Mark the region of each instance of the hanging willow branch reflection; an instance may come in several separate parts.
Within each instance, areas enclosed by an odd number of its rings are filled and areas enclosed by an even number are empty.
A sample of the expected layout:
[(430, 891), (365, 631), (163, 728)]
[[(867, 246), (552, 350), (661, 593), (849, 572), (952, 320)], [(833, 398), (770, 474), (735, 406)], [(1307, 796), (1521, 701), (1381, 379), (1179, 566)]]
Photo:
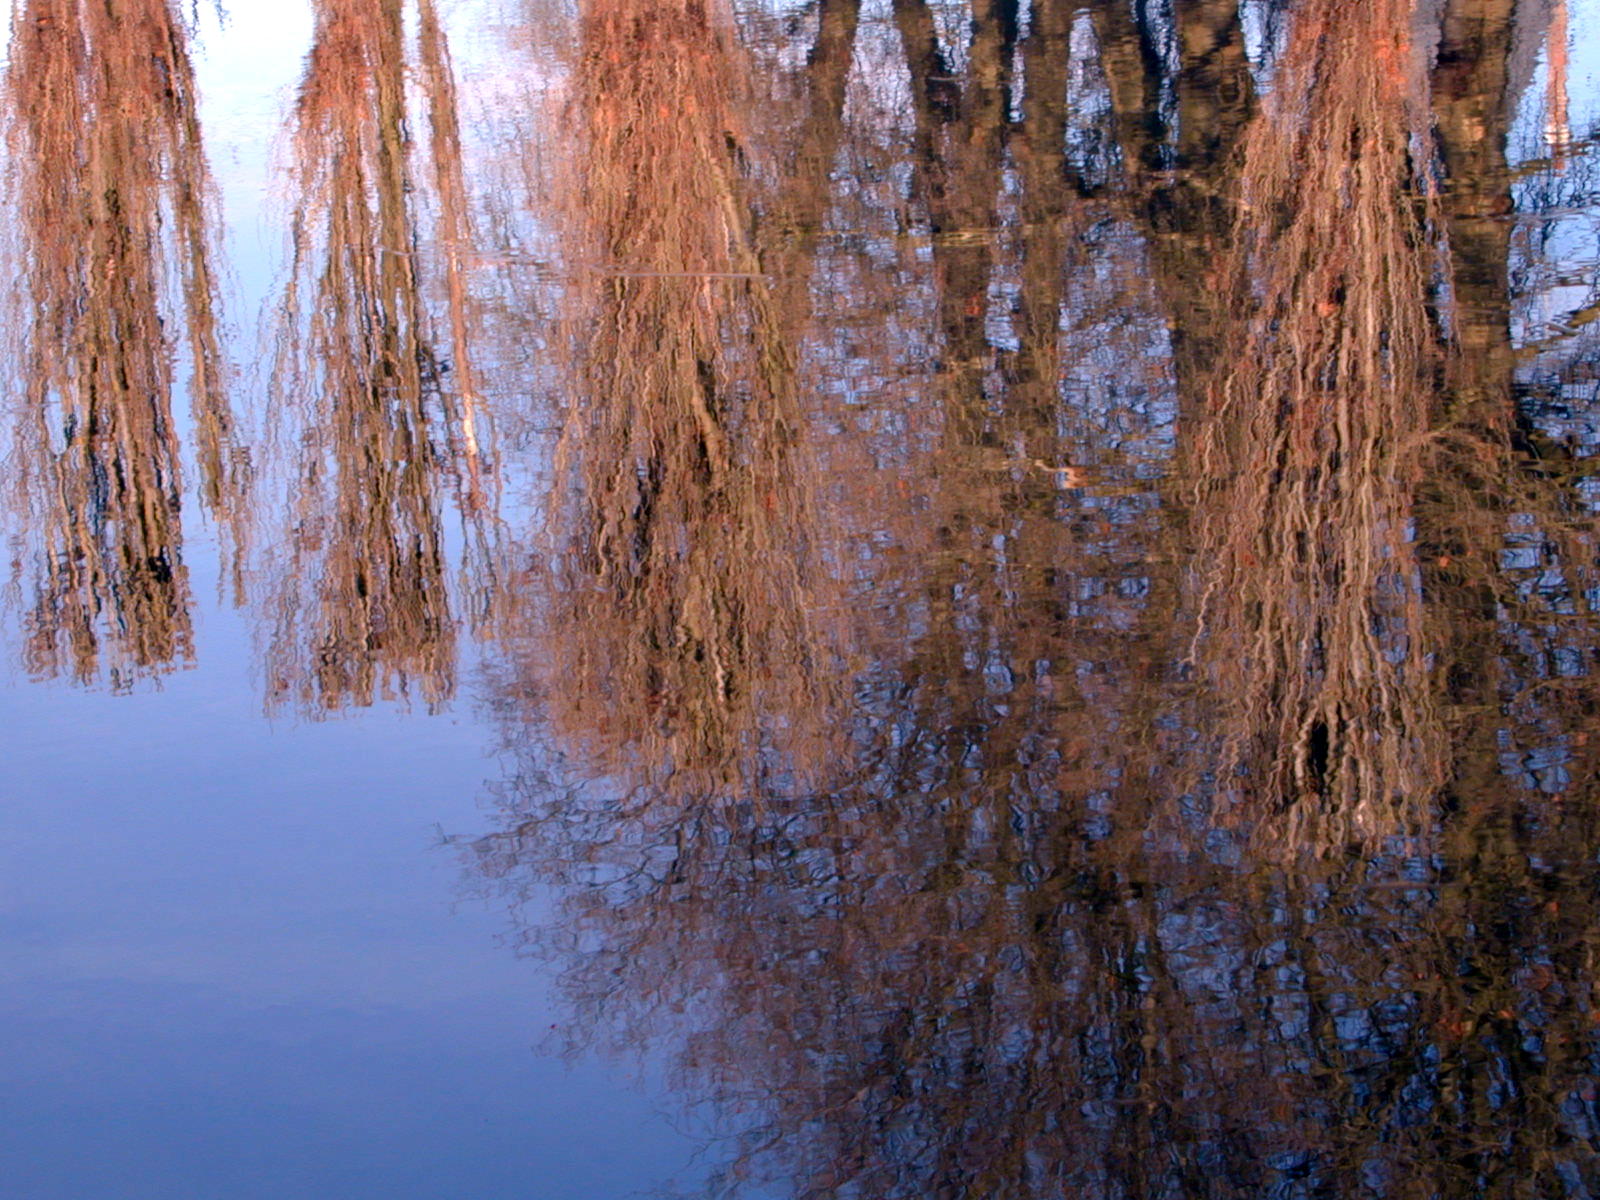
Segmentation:
[[(619, 468), (625, 430), (569, 434), (573, 519), (555, 629), (595, 655), (690, 653), (658, 671), (552, 671), (539, 694), (567, 739), (605, 749), (572, 772), (531, 735), (525, 680), (496, 697), (516, 769), (503, 785), (504, 829), (473, 844), (474, 866), (517, 894), (555, 887), (563, 906), (523, 944), (561, 966), (577, 1039), (679, 1049), (677, 1082), (727, 1119), (731, 1160), (716, 1189), (813, 1197), (1577, 1196), (1600, 1186), (1600, 1110), (1596, 1110), (1594, 629), (1591, 531), (1568, 471), (1530, 460), (1511, 367), (1507, 288), (1489, 236), (1506, 181), (1468, 139), (1469, 112), (1503, 132), (1504, 90), (1462, 76), (1452, 30), (1486, 2), (1449, 0), (1436, 67), (1405, 0), (1290, 5), (1268, 98), (1253, 97), (1238, 5), (1212, 0), (1129, 6), (1091, 5), (1106, 90), (1177, 94), (1175, 129), (1109, 105), (1105, 122), (1124, 145), (1121, 177), (1075, 162), (1052, 67), (1066, 15), (1040, 2), (1014, 55), (999, 13), (977, 5), (971, 47), (941, 47), (927, 6), (895, 6), (911, 97), (901, 160), (873, 161), (879, 131), (840, 130), (846, 149), (906, 185), (917, 243), (893, 217), (828, 254), (829, 318), (789, 345), (836, 344), (862, 400), (858, 431), (893, 478), (850, 477), (837, 508), (870, 546), (844, 573), (879, 652), (835, 690), (856, 700), (829, 769), (797, 784), (760, 738), (712, 739), (659, 715), (656, 678), (711, 706), (672, 564), (726, 508), (702, 508), (716, 460), (691, 402), (664, 404), (659, 380), (701, 378), (706, 346), (658, 316), (692, 310), (613, 271), (576, 311), (603, 330), (600, 381), (576, 389), (591, 414), (633, 383), (622, 411), (644, 444)], [(620, 135), (593, 158), (626, 183), (592, 211), (621, 214), (587, 229), (619, 265), (671, 263), (679, 245), (744, 278), (721, 232), (629, 239), (628, 230), (667, 228), (642, 181), (678, 179), (672, 154), (646, 159)], [(691, 141), (697, 214), (748, 186), (751, 136)], [(1159, 349), (1181, 442), (1128, 445), (1132, 419), (1158, 429), (1166, 393), (1145, 385), (1129, 324), (1161, 312)], [(655, 542), (660, 447), (684, 448), (669, 541)], [(995, 63), (1021, 64), (1022, 118), (988, 101)], [(724, 328), (749, 329), (749, 311), (702, 281)], [(693, 25), (652, 62), (683, 63), (707, 35)], [(649, 27), (585, 46), (608, 49), (664, 44)], [(618, 131), (656, 127), (579, 92)], [(1403, 857), (1398, 832), (1425, 832), (1429, 853)], [(631, 330), (636, 312), (667, 332), (658, 347)], [(1065, 401), (1064, 381), (1090, 376), (1087, 398)], [(1090, 312), (1099, 275), (1115, 320)], [(743, 786), (716, 789), (687, 761)], [(580, 695), (618, 680), (604, 707)], [(1142, 40), (1109, 42), (1120, 17)], [(582, 553), (615, 546), (609, 568)]]
[(1295, 11), (1274, 94), (1247, 139), (1234, 263), (1234, 303), (1253, 314), (1239, 325), (1193, 427), (1201, 629), (1195, 638), (1225, 712), (1227, 756), (1257, 758), (1262, 798), (1289, 803), (1288, 840), (1379, 834), (1406, 826), (1407, 805), (1426, 803), (1441, 779), (1441, 731), (1431, 703), (1411, 504), (1438, 416), (1430, 290), (1433, 249), (1409, 196), (1415, 193), (1410, 146), (1426, 130), (1426, 104), (1415, 99), (1422, 76), (1410, 40), (1411, 0), (1353, 6), (1312, 0)]
[[(1353, 7), (1306, 2), (1293, 12), (1274, 94), (1247, 137), (1232, 263), (1238, 323), (1190, 421), (1196, 555), (1199, 627), (1191, 651), (1212, 691), (1207, 712), (1220, 713), (1226, 792), (1255, 798), (1243, 815), (1292, 850), (1420, 830), (1452, 773), (1448, 710), (1501, 702), (1517, 667), (1492, 680), (1497, 656), (1480, 638), (1501, 617), (1547, 603), (1506, 576), (1503, 559), (1519, 523), (1534, 522), (1552, 549), (1568, 606), (1584, 592), (1594, 550), (1575, 498), (1544, 466), (1525, 458), (1526, 425), (1514, 402), (1505, 223), (1485, 217), (1506, 185), (1502, 143), (1480, 137), (1485, 123), (1505, 136), (1504, 70), (1480, 69), (1463, 81), (1450, 30), (1465, 16), (1447, 9), (1440, 66), (1431, 79), (1411, 36), (1416, 24), (1411, 4)], [(1437, 140), (1445, 196), (1432, 194), (1431, 164), (1415, 164), (1416, 148)], [(1441, 264), (1452, 277), (1448, 306), (1436, 292)], [(1500, 24), (1502, 65), (1510, 29)]]
[(792, 305), (806, 301), (804, 290), (773, 291), (757, 235), (755, 212), (766, 130), (752, 124), (754, 86), (727, 12), (696, 0), (644, 4), (590, 0), (579, 14), (579, 52), (570, 101), (570, 122), (580, 135), (565, 161), (563, 218), (576, 273), (563, 284), (560, 345), (568, 413), (557, 454), (550, 550), (558, 572), (534, 658), (547, 683), (534, 687), (561, 733), (604, 769), (685, 774), (713, 792), (735, 787), (780, 721), (790, 770), (820, 760), (810, 731), (825, 729), (827, 698), (818, 691), (820, 646), (814, 630), (823, 602), (794, 358)]
[[(317, 7), (314, 42), (295, 108), (294, 153), (293, 276), (283, 304), (276, 393), (298, 420), (298, 468), (292, 481), (287, 553), (274, 570), (273, 629), (267, 652), (272, 698), (293, 697), (309, 710), (330, 710), (414, 691), (431, 707), (446, 700), (455, 689), (456, 633), (443, 528), (447, 479), (458, 483), (459, 507), (473, 517), (468, 542), (481, 552), (488, 489), (463, 273), (470, 232), (448, 48), (431, 1), (420, 3), (422, 75), (430, 122), (431, 175), (419, 179), (407, 108), (407, 48), (402, 0), (322, 0)], [(424, 253), (418, 195), (426, 189), (438, 201), (452, 359), (442, 359), (434, 349), (423, 288)]]
[(14, 166), (19, 313), (14, 322), (23, 412), (18, 428), (16, 484), (32, 570), (27, 664), (37, 674), (68, 671), (84, 682), (106, 669), (119, 682), (186, 661), (192, 653), (187, 574), (182, 561), (180, 446), (173, 413), (174, 359), (181, 345), (188, 358), (203, 500), (225, 530), (242, 517), (217, 324), (209, 213), (211, 186), (200, 138), (186, 22), (168, 0), (137, 0), (116, 6), (58, 0), (33, 0), (17, 8), (5, 88), (8, 138)]

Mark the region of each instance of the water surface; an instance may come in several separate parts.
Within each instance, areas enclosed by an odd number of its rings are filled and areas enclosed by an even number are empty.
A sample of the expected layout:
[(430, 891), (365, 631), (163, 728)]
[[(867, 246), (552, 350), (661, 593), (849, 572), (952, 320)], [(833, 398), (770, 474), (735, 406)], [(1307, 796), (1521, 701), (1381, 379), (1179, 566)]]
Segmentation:
[(167, 0), (16, 0), (2, 91), (7, 132), (5, 778), (0, 784), (0, 1156), (18, 1197), (797, 1197), (1588, 1196), (1600, 1191), (1598, 944), (1600, 689), (1595, 454), (1600, 445), (1598, 9), (1586, 0), (1231, 0), (708, 4), (695, 0), (325, 0), (220, 13)]

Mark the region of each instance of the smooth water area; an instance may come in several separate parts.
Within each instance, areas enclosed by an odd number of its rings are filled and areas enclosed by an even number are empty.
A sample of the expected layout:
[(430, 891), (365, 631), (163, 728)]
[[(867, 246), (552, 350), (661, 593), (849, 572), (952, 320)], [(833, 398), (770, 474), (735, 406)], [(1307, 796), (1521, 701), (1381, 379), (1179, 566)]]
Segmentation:
[(4, 574), (0, 581), (0, 1198), (812, 1197), (1579, 1197), (1600, 1194), (1600, 474), (1600, 6), (1590, 0), (883, 0), (723, 6), (692, 0), (301, 0), (297, 3), (15, 0), (5, 67)]

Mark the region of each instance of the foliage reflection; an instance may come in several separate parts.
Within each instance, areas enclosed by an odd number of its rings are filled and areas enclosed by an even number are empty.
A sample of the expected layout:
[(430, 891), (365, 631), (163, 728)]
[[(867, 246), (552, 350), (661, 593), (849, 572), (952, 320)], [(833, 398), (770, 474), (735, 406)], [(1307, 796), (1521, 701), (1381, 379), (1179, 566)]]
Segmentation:
[(238, 472), (218, 337), (210, 212), (211, 186), (200, 135), (186, 20), (169, 0), (140, 0), (117, 6), (61, 0), (34, 0), (15, 9), (5, 95), (17, 280), (11, 319), (18, 414), (12, 478), (25, 549), (19, 565), (28, 599), (26, 664), (36, 674), (68, 673), (85, 683), (105, 673), (118, 684), (187, 661), (191, 654), (190, 601), (182, 555), (180, 455), (174, 410), (175, 357), (187, 356), (203, 500), (225, 526), (238, 518)]
[[(599, 1), (584, 6), (574, 92), (591, 172), (567, 210), (597, 268), (575, 285), (561, 562), (545, 678), (509, 671), (496, 695), (517, 769), (500, 788), (504, 829), (472, 844), (474, 866), (517, 897), (555, 888), (559, 916), (522, 927), (525, 948), (562, 966), (577, 1042), (678, 1046), (679, 1083), (728, 1123), (724, 1192), (777, 1182), (797, 1196), (1586, 1195), (1599, 1185), (1594, 1006), (1593, 539), (1580, 449), (1545, 418), (1513, 341), (1507, 164), (1513, 7), (1485, 0), (1261, 5), (1271, 70), (1251, 59), (1241, 7), (1223, 0), (1028, 8), (895, 3), (893, 31), (864, 34), (853, 5), (820, 5), (803, 61), (756, 132), (735, 103), (766, 25), (739, 31), (704, 7)], [(766, 518), (739, 487), (779, 481), (860, 553), (815, 556), (815, 524)], [(861, 663), (796, 634), (790, 607), (832, 592), (830, 645), (869, 648)], [(784, 176), (767, 146), (830, 155), (825, 200)], [(845, 57), (900, 73), (907, 108), (875, 107), (870, 82), (835, 73)], [(621, 77), (637, 46), (682, 75)], [(644, 82), (681, 120), (662, 127), (628, 88)], [(698, 718), (739, 695), (741, 737)], [(1583, 342), (1539, 347), (1569, 378)], [(1094, 69), (1061, 72), (1064, 51), (1087, 47)], [(807, 735), (820, 694), (829, 736)], [(805, 299), (764, 279), (804, 277)], [(737, 635), (698, 614), (738, 614)]]
[[(445, 37), (431, 0), (419, 0), (418, 59), (430, 134), (426, 158), (412, 140), (408, 76), (412, 65), (402, 0), (322, 0), (294, 114), (293, 273), (282, 306), (276, 388), (283, 430), (297, 441), (287, 508), (292, 520), (274, 551), (270, 638), (266, 649), (272, 700), (292, 699), (314, 713), (414, 693), (431, 708), (454, 693), (457, 631), (444, 529), (446, 488), (453, 479), (460, 509), (476, 523), (486, 509), (482, 438), (463, 275), (470, 242), (454, 87)], [(436, 258), (445, 281), (450, 356), (438, 352), (424, 290), (424, 271)], [(438, 202), (437, 256), (424, 246), (420, 193)]]

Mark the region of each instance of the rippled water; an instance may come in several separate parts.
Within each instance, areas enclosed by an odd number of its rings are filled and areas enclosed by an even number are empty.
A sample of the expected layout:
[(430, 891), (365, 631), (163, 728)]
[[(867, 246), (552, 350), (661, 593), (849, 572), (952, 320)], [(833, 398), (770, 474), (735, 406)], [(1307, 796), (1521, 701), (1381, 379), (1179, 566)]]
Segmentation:
[(1580, 1197), (1600, 1194), (1600, 555), (1599, 8), (1592, 0), (891, 0), (730, 7), (693, 0), (307, 0), (303, 3), (15, 0), (3, 84), (7, 221), (0, 723), (0, 1195), (36, 1200), (153, 1197), (862, 1197)]

